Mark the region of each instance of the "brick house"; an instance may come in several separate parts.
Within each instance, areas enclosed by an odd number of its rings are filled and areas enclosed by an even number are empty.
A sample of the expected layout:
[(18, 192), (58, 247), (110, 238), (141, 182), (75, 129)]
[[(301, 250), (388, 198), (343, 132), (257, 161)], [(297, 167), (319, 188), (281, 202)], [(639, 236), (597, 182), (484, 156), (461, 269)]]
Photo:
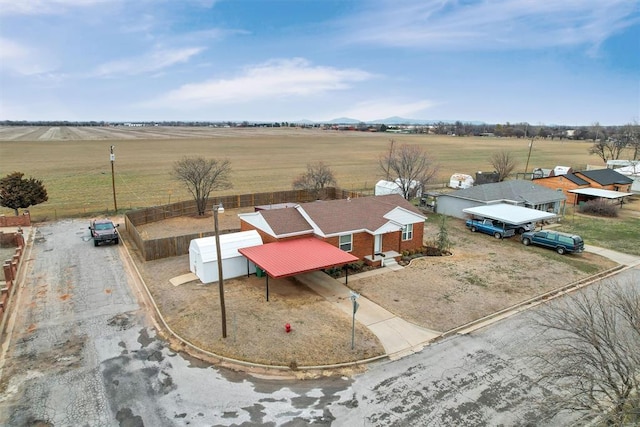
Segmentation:
[(265, 244), (273, 242), (308, 237), (312, 236), (352, 254), (370, 265), (382, 265), (385, 260), (399, 258), (403, 251), (420, 249), (423, 245), (424, 222), (426, 218), (418, 209), (398, 194), (304, 203), (292, 207), (264, 210), (239, 215), (242, 231), (257, 230)]
[(581, 195), (573, 192), (571, 190), (585, 189), (589, 188), (607, 190), (625, 193), (630, 192), (632, 179), (611, 169), (600, 169), (588, 171), (580, 171), (557, 176), (553, 176), (535, 179), (534, 182), (539, 185), (556, 190), (561, 190), (567, 198), (567, 203), (574, 205), (584, 200)]

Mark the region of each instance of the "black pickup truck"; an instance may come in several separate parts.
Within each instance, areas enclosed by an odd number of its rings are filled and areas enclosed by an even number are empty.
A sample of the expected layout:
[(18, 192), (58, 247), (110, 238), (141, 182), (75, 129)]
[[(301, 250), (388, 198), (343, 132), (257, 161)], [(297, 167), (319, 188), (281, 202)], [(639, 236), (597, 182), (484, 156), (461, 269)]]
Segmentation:
[(111, 220), (107, 219), (100, 219), (96, 220), (91, 220), (89, 228), (92, 237), (94, 241), (94, 246), (98, 246), (102, 243), (110, 243), (119, 244), (119, 234), (117, 228), (120, 224), (114, 224)]

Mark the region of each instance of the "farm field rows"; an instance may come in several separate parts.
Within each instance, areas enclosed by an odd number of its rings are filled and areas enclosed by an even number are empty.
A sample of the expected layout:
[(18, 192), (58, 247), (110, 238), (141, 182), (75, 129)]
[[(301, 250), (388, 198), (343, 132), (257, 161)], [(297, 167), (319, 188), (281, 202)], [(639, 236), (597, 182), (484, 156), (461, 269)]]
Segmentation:
[[(439, 166), (436, 182), (445, 184), (452, 173), (460, 172), (472, 175), (479, 170), (490, 171), (489, 157), (496, 151), (507, 150), (518, 159), (517, 172), (524, 172), (529, 149), (529, 139), (457, 137), (366, 132), (349, 132), (291, 128), (118, 127), (0, 127), (0, 176), (16, 171), (43, 181), (48, 191), (49, 201), (29, 209), (35, 221), (62, 217), (104, 214), (114, 210), (109, 154), (110, 146), (115, 145), (115, 185), (119, 211), (140, 207), (154, 206), (191, 198), (182, 184), (172, 179), (170, 173), (174, 162), (185, 156), (202, 156), (208, 158), (227, 158), (231, 160), (234, 188), (216, 193), (221, 195), (276, 191), (290, 189), (292, 180), (306, 169), (306, 163), (323, 161), (334, 171), (339, 186), (346, 189), (371, 191), (380, 177), (378, 160), (388, 149), (391, 138), (398, 144), (417, 144), (427, 151)], [(528, 171), (538, 167), (551, 168), (557, 165), (571, 166), (580, 169), (589, 163), (599, 165), (601, 161), (588, 153), (591, 142), (536, 140), (532, 148)], [(13, 215), (11, 210), (1, 208), (0, 214)]]

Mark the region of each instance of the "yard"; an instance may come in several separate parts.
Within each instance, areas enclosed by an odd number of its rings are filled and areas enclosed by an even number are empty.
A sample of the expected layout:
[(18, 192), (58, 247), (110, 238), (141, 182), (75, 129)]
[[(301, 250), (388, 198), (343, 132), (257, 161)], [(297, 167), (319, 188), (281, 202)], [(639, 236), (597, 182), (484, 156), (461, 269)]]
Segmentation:
[[(351, 361), (382, 354), (383, 350), (376, 337), (359, 324), (356, 331), (356, 348), (353, 352), (350, 347), (351, 318), (334, 308), (317, 295), (293, 279), (269, 280), (270, 302), (265, 301), (265, 280), (254, 276), (225, 281), (225, 297), (227, 309), (228, 339), (222, 340), (218, 288), (217, 284), (205, 285), (194, 282), (175, 287), (168, 280), (188, 272), (188, 255), (149, 262), (141, 262), (134, 253), (134, 258), (161, 311), (174, 331), (193, 343), (220, 355), (267, 364), (290, 366), (320, 365)], [(534, 247), (524, 247), (517, 238), (501, 240), (466, 230), (463, 220), (448, 219), (448, 227), (453, 246), (453, 256), (418, 258), (402, 270), (366, 278), (350, 277), (348, 286), (402, 318), (424, 327), (443, 332), (511, 305), (614, 266), (613, 262), (591, 253), (561, 256), (552, 251)], [(212, 226), (210, 218), (177, 218), (143, 226), (142, 231), (153, 237), (170, 231), (177, 234)], [(430, 215), (425, 232), (425, 240), (433, 239), (438, 230), (438, 216)], [(230, 209), (224, 216), (222, 227), (232, 227), (238, 216)], [(290, 323), (294, 330), (288, 335), (284, 329), (285, 323)]]

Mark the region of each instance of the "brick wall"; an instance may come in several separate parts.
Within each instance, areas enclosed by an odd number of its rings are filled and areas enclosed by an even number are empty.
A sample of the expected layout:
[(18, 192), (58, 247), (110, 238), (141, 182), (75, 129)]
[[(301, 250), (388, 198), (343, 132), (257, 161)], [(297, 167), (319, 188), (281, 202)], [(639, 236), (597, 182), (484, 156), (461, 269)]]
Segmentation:
[(31, 225), (30, 215), (29, 212), (26, 212), (21, 215), (15, 216), (10, 216), (0, 215), (0, 227), (26, 227)]
[[(22, 258), (24, 254), (25, 244), (24, 236), (20, 233), (9, 233), (12, 234), (11, 239), (3, 239), (4, 240), (12, 240), (15, 245), (15, 253), (11, 258), (3, 261), (3, 272), (4, 282), (0, 287), (0, 316), (2, 328), (0, 330), (4, 330), (5, 323), (8, 318), (10, 298), (14, 291), (15, 287), (15, 283)], [(9, 234), (7, 233), (0, 233), (0, 234)], [(2, 238), (6, 238), (6, 235)]]

